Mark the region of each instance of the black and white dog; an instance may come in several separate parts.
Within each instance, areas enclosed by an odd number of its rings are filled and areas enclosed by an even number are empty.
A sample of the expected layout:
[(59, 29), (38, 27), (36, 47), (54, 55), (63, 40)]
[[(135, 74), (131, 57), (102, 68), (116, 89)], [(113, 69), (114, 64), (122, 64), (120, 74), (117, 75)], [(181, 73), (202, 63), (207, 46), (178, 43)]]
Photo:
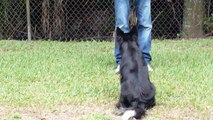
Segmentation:
[(134, 26), (132, 30), (128, 33), (124, 33), (121, 29), (117, 28), (116, 32), (120, 49), (121, 56), (122, 56), (120, 72), (120, 79), (121, 91), (119, 101), (116, 105), (117, 109), (118, 108), (116, 113), (114, 114), (121, 115), (123, 120), (127, 120), (131, 118), (140, 119), (145, 113), (147, 109), (152, 108), (155, 104), (155, 86), (150, 82), (148, 70), (147, 65), (144, 59), (143, 55), (139, 49), (137, 33), (137, 30), (135, 26)]

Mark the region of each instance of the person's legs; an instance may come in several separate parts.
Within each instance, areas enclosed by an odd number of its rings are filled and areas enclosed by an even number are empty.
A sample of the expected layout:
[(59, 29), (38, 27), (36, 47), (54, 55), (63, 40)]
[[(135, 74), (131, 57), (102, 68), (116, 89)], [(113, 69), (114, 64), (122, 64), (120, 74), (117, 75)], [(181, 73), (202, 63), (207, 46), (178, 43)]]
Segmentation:
[(150, 54), (151, 48), (151, 32), (152, 28), (151, 13), (151, 0), (135, 0), (136, 13), (137, 19), (138, 31), (138, 35), (139, 45), (140, 49), (144, 56), (144, 58), (148, 65), (149, 65), (152, 59), (151, 58), (151, 52)]
[[(116, 26), (115, 24), (116, 29), (118, 26), (123, 32), (128, 33), (130, 31), (129, 26), (129, 21), (130, 5), (130, 0), (115, 0), (115, 18)], [(114, 52), (117, 65), (119, 65), (121, 61), (121, 57), (119, 49), (119, 45), (117, 41), (118, 38), (116, 34), (115, 39), (115, 45)]]

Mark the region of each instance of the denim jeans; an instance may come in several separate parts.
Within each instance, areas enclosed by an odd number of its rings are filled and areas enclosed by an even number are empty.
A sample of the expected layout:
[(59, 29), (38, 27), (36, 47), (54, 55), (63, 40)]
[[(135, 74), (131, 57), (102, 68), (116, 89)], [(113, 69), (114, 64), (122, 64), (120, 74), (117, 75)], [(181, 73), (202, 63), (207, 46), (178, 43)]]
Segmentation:
[[(151, 47), (151, 32), (152, 28), (151, 13), (151, 0), (135, 0), (135, 5), (137, 21), (138, 35), (138, 41), (140, 50), (144, 56), (144, 58), (148, 65), (151, 61), (151, 53), (150, 55)], [(118, 26), (123, 32), (127, 33), (130, 31), (129, 24), (129, 18), (131, 3), (130, 5), (130, 0), (115, 0), (115, 18), (116, 26), (115, 24), (116, 29)], [(115, 47), (114, 52), (117, 64), (120, 64), (121, 60), (121, 56), (119, 50), (119, 45), (117, 41), (118, 37), (116, 35), (115, 37)]]

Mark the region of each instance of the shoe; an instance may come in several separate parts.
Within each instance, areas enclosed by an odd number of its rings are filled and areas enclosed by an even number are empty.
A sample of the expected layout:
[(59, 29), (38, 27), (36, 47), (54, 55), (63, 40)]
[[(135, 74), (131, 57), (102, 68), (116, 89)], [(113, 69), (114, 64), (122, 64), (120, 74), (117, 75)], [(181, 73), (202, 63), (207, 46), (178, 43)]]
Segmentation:
[(115, 71), (115, 72), (117, 75), (120, 71), (120, 65), (117, 65), (117, 67)]
[(147, 64), (148, 70), (149, 72), (153, 71), (152, 66), (151, 68), (150, 64)]

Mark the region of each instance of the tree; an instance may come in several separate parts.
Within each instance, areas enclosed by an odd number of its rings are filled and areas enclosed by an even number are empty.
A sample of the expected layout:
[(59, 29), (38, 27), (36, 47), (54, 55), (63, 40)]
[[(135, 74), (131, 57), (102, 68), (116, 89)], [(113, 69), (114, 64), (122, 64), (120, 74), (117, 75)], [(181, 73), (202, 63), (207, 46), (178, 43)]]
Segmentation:
[(184, 0), (184, 13), (183, 28), (182, 35), (183, 33), (183, 38), (199, 38), (203, 36), (204, 32), (203, 28), (204, 20), (204, 0)]

